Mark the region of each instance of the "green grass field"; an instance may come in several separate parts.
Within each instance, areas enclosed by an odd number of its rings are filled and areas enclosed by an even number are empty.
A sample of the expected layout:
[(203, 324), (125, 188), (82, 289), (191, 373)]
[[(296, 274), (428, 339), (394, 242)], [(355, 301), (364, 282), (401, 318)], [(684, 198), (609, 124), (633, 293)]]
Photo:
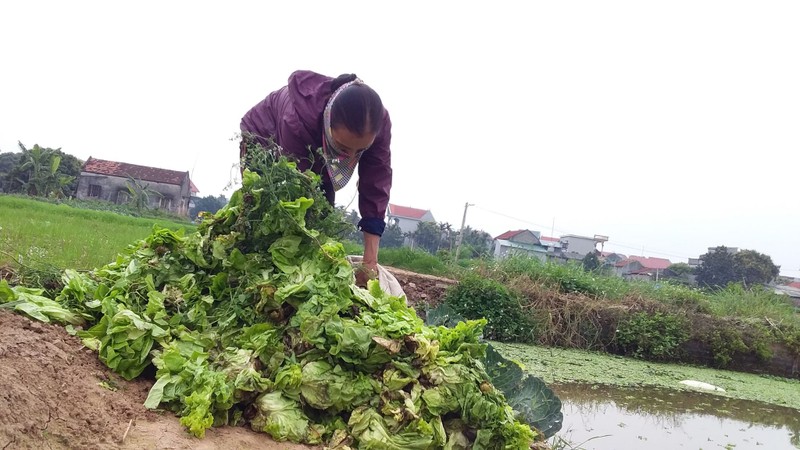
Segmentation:
[(14, 267), (20, 263), (26, 266), (35, 267), (43, 265), (60, 268), (89, 269), (102, 266), (114, 260), (117, 254), (128, 245), (149, 235), (154, 225), (175, 229), (194, 230), (192, 224), (174, 222), (162, 219), (148, 219), (125, 216), (110, 212), (88, 210), (47, 203), (14, 196), (0, 195), (0, 266), (7, 265)]

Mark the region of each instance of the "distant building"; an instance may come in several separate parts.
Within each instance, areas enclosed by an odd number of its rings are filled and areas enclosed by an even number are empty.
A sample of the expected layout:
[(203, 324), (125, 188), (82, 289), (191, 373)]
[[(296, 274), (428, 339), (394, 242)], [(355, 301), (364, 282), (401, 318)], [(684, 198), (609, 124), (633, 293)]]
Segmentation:
[(629, 256), (627, 259), (620, 261), (615, 264), (615, 273), (627, 279), (658, 279), (668, 267), (672, 264), (668, 259), (652, 257)]
[(613, 252), (601, 252), (599, 258), (604, 264), (613, 266), (620, 261), (627, 259), (626, 255)]
[(403, 233), (412, 233), (416, 231), (420, 222), (436, 222), (431, 211), (427, 210), (391, 204), (390, 202), (387, 209), (387, 224), (397, 224)]
[(495, 258), (503, 258), (516, 255), (521, 255), (535, 257), (543, 261), (547, 261), (548, 249), (555, 249), (555, 243), (550, 239), (543, 243), (541, 235), (541, 232), (528, 230), (509, 230), (494, 238), (493, 243), (493, 249), (492, 253)]
[(579, 254), (584, 256), (597, 250), (597, 244), (605, 242), (608, 238), (604, 236), (589, 237), (569, 234), (567, 235), (562, 235), (560, 239), (565, 244), (563, 250)]
[(794, 303), (795, 307), (800, 308), (800, 282), (793, 282), (783, 285), (774, 286), (774, 292), (778, 294), (785, 295), (791, 298), (792, 302)]
[(192, 196), (199, 192), (197, 188), (190, 179), (189, 172), (184, 172), (99, 159), (90, 157), (82, 167), (75, 196), (80, 199), (101, 200), (119, 204), (129, 203), (131, 197), (129, 186), (132, 186), (131, 179), (144, 184), (154, 195), (150, 196), (148, 207), (154, 209), (159, 209), (187, 217)]

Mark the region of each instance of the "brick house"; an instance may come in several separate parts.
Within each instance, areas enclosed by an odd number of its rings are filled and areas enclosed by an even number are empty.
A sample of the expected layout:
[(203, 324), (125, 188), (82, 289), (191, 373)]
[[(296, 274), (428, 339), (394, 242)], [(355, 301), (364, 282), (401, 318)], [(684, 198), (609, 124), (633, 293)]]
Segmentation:
[(177, 215), (188, 216), (189, 204), (192, 196), (200, 192), (190, 179), (189, 172), (184, 172), (105, 160), (89, 157), (82, 167), (76, 192), (76, 198), (81, 199), (101, 200), (119, 204), (127, 203), (130, 199), (128, 186), (132, 185), (131, 179), (141, 183), (156, 194), (150, 196), (149, 208), (163, 210)]

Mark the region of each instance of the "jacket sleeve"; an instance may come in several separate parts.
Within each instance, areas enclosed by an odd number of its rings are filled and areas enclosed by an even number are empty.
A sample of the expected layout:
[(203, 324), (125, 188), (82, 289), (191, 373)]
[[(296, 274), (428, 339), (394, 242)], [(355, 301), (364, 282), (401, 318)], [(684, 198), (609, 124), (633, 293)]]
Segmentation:
[(283, 150), (285, 155), (290, 156), (298, 161), (300, 170), (308, 169), (311, 165), (315, 156), (309, 151), (308, 147), (316, 148), (316, 139), (308, 132), (306, 126), (295, 109), (286, 86), (266, 96), (264, 100), (252, 108), (243, 118), (240, 125), (243, 136), (251, 136), (262, 145), (267, 145), (267, 139), (272, 138)]
[(362, 219), (359, 223), (359, 229), (372, 234), (382, 235), (385, 227), (384, 217), (389, 201), (392, 182), (391, 153), (390, 149), (391, 137), (391, 121), (386, 111), (383, 128), (373, 144), (362, 156), (358, 164), (359, 182), (358, 186), (359, 196), (359, 208)]

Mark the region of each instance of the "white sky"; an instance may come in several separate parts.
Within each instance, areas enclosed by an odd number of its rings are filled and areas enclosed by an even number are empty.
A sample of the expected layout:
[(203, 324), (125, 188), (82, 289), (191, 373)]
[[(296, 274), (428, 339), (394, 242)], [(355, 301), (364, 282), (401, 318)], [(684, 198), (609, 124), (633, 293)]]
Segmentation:
[[(437, 220), (460, 226), (465, 202), (471, 202), (466, 224), (496, 236), (509, 229), (527, 228), (549, 234), (609, 235), (605, 250), (684, 261), (718, 245), (757, 250), (771, 256), (784, 275), (800, 277), (800, 25), (800, 1), (741, 1), (403, 2), (141, 1), (133, 2), (8, 1), (0, 3), (0, 151), (17, 151), (16, 142), (58, 148), (81, 159), (92, 157), (190, 171), (203, 196), (223, 194), (239, 152), (234, 137), (243, 114), (300, 68), (332, 75), (353, 71), (379, 92), (393, 117), (393, 203), (431, 210)], [(347, 205), (355, 194), (354, 181), (336, 199)]]

